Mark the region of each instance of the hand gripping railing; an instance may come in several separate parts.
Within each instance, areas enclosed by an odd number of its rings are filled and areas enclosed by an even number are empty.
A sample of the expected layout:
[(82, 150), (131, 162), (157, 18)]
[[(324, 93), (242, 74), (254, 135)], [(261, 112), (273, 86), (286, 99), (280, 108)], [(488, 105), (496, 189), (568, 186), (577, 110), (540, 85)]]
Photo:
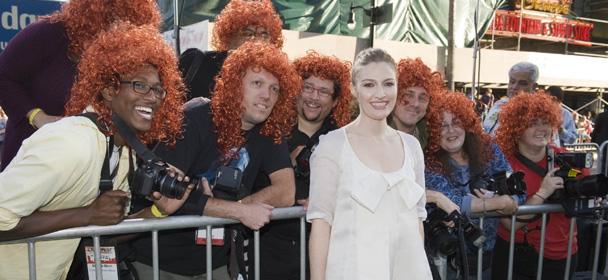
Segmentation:
[[(32, 238), (2, 242), (0, 245), (22, 243), (28, 243), (28, 255), (30, 280), (36, 280), (35, 242), (85, 237), (92, 237), (94, 246), (95, 267), (96, 279), (102, 280), (100, 242), (100, 236), (146, 232), (152, 232), (152, 243), (154, 280), (159, 280), (158, 241), (158, 232), (164, 230), (190, 228), (207, 228), (207, 240), (211, 240), (211, 227), (220, 225), (240, 223), (236, 220), (218, 218), (203, 216), (176, 216), (162, 219), (138, 219), (126, 220), (116, 225), (106, 226), (92, 226), (72, 228), (63, 230)], [(272, 211), (271, 220), (276, 220), (300, 218), (300, 279), (305, 280), (305, 251), (306, 247), (305, 232), (305, 211), (303, 207), (291, 207), (289, 208), (277, 208)], [(260, 280), (259, 243), (259, 231), (254, 231), (254, 238), (255, 272), (254, 279)], [(208, 280), (212, 280), (212, 248), (211, 242), (206, 242), (206, 276)]]
[[(547, 213), (565, 212), (563, 208), (560, 204), (543, 204), (539, 205), (524, 205), (520, 206), (515, 214), (510, 217), (511, 221), (511, 227), (509, 245), (509, 254), (508, 271), (507, 280), (513, 280), (514, 247), (516, 217), (521, 215), (542, 214), (541, 231), (541, 238), (540, 243), (537, 273), (537, 280), (542, 279), (542, 272), (547, 220)], [(599, 219), (596, 231), (596, 235), (592, 274), (592, 280), (596, 280), (598, 266), (602, 226), (605, 221)], [(569, 280), (574, 230), (576, 223), (576, 218), (571, 218), (568, 240), (568, 257), (567, 255), (564, 277), (565, 280)], [(471, 216), (480, 218), (480, 227), (483, 228), (484, 218), (497, 217), (506, 217), (496, 212), (489, 212), (485, 213), (472, 213)], [(478, 249), (477, 279), (482, 279), (483, 247)]]

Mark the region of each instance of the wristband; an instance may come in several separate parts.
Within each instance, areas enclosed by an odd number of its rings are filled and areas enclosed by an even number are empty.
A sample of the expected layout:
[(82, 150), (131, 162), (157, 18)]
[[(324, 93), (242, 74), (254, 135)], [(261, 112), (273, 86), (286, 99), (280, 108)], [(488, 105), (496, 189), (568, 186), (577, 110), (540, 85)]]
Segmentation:
[(534, 196), (538, 196), (540, 198), (544, 200), (542, 201), (546, 201), (546, 198), (542, 196), (537, 193), (535, 193)]
[(163, 214), (162, 214), (155, 204), (151, 206), (150, 210), (153, 216), (157, 218), (163, 218), (168, 216)]
[(42, 111), (42, 109), (38, 108), (33, 108), (31, 112), (28, 117), (28, 121), (31, 126), (35, 128), (39, 128), (34, 125), (33, 121), (36, 115)]
[(485, 217), (486, 211), (486, 203), (485, 198), (482, 198), (482, 203), (483, 213)]

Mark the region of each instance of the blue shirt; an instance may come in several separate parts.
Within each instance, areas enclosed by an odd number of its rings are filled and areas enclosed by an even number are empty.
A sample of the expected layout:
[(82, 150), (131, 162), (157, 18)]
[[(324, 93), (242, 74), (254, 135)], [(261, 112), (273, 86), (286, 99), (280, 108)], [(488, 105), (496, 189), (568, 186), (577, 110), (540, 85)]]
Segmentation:
[[(471, 203), (473, 197), (470, 192), (469, 185), (470, 177), (468, 165), (458, 165), (454, 162), (450, 161), (454, 168), (453, 172), (450, 176), (440, 173), (429, 171), (425, 171), (425, 180), (427, 189), (437, 191), (442, 193), (460, 207), (460, 211), (465, 215), (471, 213)], [(492, 159), (484, 170), (486, 175), (491, 176), (500, 172), (505, 171), (509, 174), (513, 171), (498, 145), (492, 143)], [(484, 245), (484, 251), (493, 250), (496, 236), (496, 229), (499, 221), (498, 218), (488, 218), (484, 220), (484, 234), (486, 238)], [(525, 202), (525, 195), (512, 197), (516, 200), (519, 206)], [(470, 219), (474, 224), (479, 225), (479, 219)]]

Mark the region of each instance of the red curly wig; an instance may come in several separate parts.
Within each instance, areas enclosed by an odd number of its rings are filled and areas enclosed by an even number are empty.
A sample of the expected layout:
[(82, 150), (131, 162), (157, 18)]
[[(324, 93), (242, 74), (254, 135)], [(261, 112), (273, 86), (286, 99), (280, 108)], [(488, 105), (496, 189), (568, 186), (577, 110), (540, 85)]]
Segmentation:
[(283, 46), (282, 26), (282, 22), (279, 16), (276, 12), (271, 2), (266, 0), (258, 1), (236, 0), (231, 0), (216, 18), (215, 24), (213, 28), (212, 43), (213, 47), (219, 51), (224, 51), (229, 50), (230, 40), (241, 30), (248, 26), (257, 26), (264, 27), (268, 32), (270, 36), (270, 43), (279, 49)]
[(549, 122), (552, 128), (556, 129), (560, 126), (562, 121), (560, 105), (556, 99), (540, 90), (535, 93), (521, 93), (510, 99), (501, 109), (499, 115), (499, 126), (496, 132), (496, 140), (506, 157), (514, 156), (518, 149), (518, 143), (525, 130), (531, 125), (531, 121), (539, 119)]
[(405, 89), (412, 87), (421, 87), (425, 89), (430, 98), (429, 106), (430, 105), (434, 97), (440, 93), (443, 89), (443, 78), (439, 72), (434, 72), (419, 58), (414, 59), (408, 58), (400, 60), (397, 66), (398, 76), (398, 87), (399, 91), (397, 99), (397, 102), (405, 103)]
[(241, 127), (241, 116), (245, 109), (241, 102), (243, 99), (242, 80), (247, 70), (252, 67), (261, 67), (276, 77), (279, 81), (280, 93), (277, 101), (272, 110), (271, 114), (261, 127), (261, 135), (272, 137), (275, 143), (280, 143), (283, 137), (288, 136), (293, 125), (296, 120), (295, 101), (300, 92), (302, 82), (301, 78), (288, 61), (287, 55), (272, 45), (261, 42), (251, 41), (244, 44), (228, 56), (216, 80), (215, 92), (212, 98), (212, 117), (218, 136), (218, 148), (223, 155), (230, 157), (230, 149), (242, 146), (245, 142)]
[(53, 14), (49, 17), (50, 22), (62, 22), (65, 26), (67, 35), (70, 41), (69, 50), (69, 56), (77, 60), (85, 49), (88, 42), (96, 38), (97, 33), (104, 30), (113, 23), (119, 21), (129, 21), (136, 25), (141, 25), (148, 24), (158, 28), (161, 16), (154, 0), (71, 0), (63, 5), (60, 11)]
[(347, 124), (351, 121), (351, 117), (352, 97), (350, 89), (350, 62), (342, 61), (335, 57), (322, 55), (316, 52), (311, 50), (303, 57), (296, 59), (293, 63), (295, 69), (304, 80), (311, 76), (315, 76), (322, 79), (334, 81), (337, 96), (338, 100), (335, 107), (332, 111), (332, 118), (337, 126), (341, 127)]
[(166, 90), (166, 96), (157, 112), (155, 113), (150, 130), (139, 135), (140, 139), (146, 143), (161, 141), (173, 145), (181, 133), (181, 125), (184, 117), (181, 108), (185, 98), (185, 89), (177, 65), (177, 61), (173, 49), (165, 43), (155, 26), (135, 26), (127, 22), (119, 22), (106, 31), (100, 33), (84, 52), (78, 66), (77, 78), (73, 85), (70, 98), (66, 106), (66, 115), (76, 115), (82, 113), (90, 104), (99, 115), (99, 121), (109, 128), (108, 135), (116, 134), (116, 129), (111, 119), (111, 110), (106, 104), (101, 94), (102, 90), (110, 89), (118, 95), (119, 79), (120, 75), (132, 75), (147, 64), (152, 65), (157, 68), (162, 87)]
[[(429, 139), (425, 152), (426, 160), (426, 165), (432, 170), (445, 173), (446, 168), (439, 158), (442, 150), (440, 145), (441, 137), (441, 128), (443, 121), (443, 113), (448, 112), (453, 114), (455, 119), (460, 120), (468, 138), (472, 137), (478, 139), (478, 144), (476, 148), (482, 147), (483, 148), (475, 151), (467, 151), (470, 164), (474, 161), (479, 161), (480, 167), (486, 164), (492, 159), (492, 141), (491, 137), (483, 131), (480, 120), (474, 109), (474, 103), (462, 93), (444, 92), (445, 93), (436, 95), (434, 101), (435, 107), (441, 109), (430, 111), (427, 115), (427, 128)], [(471, 157), (479, 151), (479, 155), (476, 159)]]

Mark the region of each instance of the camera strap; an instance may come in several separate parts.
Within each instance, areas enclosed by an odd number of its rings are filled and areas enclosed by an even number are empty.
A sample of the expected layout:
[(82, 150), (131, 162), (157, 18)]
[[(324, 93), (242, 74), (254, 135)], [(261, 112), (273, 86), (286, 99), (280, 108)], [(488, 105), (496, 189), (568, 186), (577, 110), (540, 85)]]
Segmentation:
[[(113, 152), (114, 142), (114, 137), (109, 137), (108, 144), (106, 149), (106, 153), (102, 167), (99, 186), (100, 194), (113, 189), (113, 178), (116, 174), (118, 167), (118, 165), (111, 174), (110, 169), (110, 160)], [(103, 129), (99, 124), (98, 119), (98, 115), (93, 112), (87, 112), (79, 115), (80, 116), (85, 117), (92, 121), (97, 127), (101, 131), (107, 131), (107, 129)]]
[(143, 144), (137, 137), (131, 128), (117, 115), (113, 113), (112, 116), (112, 120), (117, 128), (120, 135), (131, 148), (135, 150), (137, 156), (147, 162), (151, 162), (160, 161), (160, 159)]
[(519, 152), (515, 152), (515, 157), (523, 164), (534, 172), (542, 177), (545, 177), (547, 173), (547, 170), (526, 157), (522, 155)]

